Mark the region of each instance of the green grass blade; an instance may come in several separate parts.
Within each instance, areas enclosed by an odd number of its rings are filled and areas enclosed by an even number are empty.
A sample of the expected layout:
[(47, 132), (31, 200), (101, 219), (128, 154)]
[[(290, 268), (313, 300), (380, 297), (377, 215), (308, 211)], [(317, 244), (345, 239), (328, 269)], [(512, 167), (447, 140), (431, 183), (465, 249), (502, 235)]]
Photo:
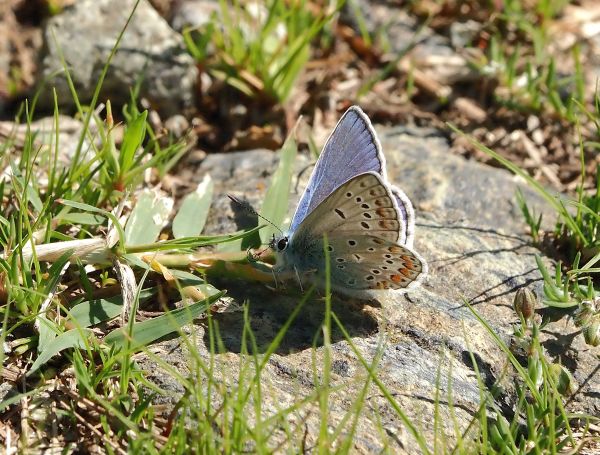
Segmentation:
[[(261, 215), (270, 221), (276, 226), (282, 226), (284, 220), (288, 210), (288, 200), (290, 192), (293, 166), (297, 153), (297, 145), (294, 138), (296, 131), (296, 125), (291, 131), (280, 152), (280, 161), (278, 167), (273, 176), (271, 184), (265, 196), (261, 211)], [(275, 227), (269, 225), (260, 231), (261, 241), (265, 244), (269, 242), (274, 234), (279, 234)]]
[(179, 331), (183, 325), (190, 324), (196, 318), (208, 310), (211, 304), (223, 296), (225, 292), (221, 292), (186, 307), (171, 311), (165, 314), (133, 325), (132, 336), (131, 340), (127, 340), (127, 334), (124, 328), (117, 329), (109, 333), (104, 339), (107, 344), (112, 345), (118, 348), (122, 348), (126, 346), (128, 341), (130, 350), (138, 350), (162, 337), (174, 332)]
[(86, 225), (90, 226), (102, 224), (106, 219), (102, 216), (97, 214), (81, 213), (67, 213), (66, 215), (62, 215), (60, 221), (64, 223), (76, 225)]
[(58, 202), (68, 207), (76, 208), (83, 211), (87, 211), (93, 213), (99, 214), (108, 218), (112, 221), (115, 228), (116, 228), (119, 235), (120, 244), (124, 244), (124, 235), (125, 235), (117, 217), (111, 213), (105, 210), (101, 209), (89, 204), (84, 203), (65, 199), (61, 199), (56, 202)]
[(496, 160), (516, 175), (522, 177), (527, 183), (531, 187), (551, 205), (564, 222), (579, 238), (585, 246), (589, 243), (585, 237), (574, 219), (561, 202), (558, 196), (554, 196), (526, 172), (518, 166), (494, 151), (479, 142), (475, 139), (467, 135), (451, 123), (447, 123), (450, 129), (466, 139), (478, 149)]
[(42, 391), (41, 388), (35, 388), (26, 392), (13, 395), (6, 399), (0, 402), (0, 412), (12, 405), (21, 402), (22, 399), (38, 394)]
[(512, 353), (510, 349), (496, 333), (484, 318), (480, 316), (478, 312), (465, 300), (464, 301), (472, 313), (492, 337), (495, 343), (505, 354), (510, 362), (526, 384), (535, 400), (540, 401), (541, 399), (537, 386), (533, 383), (528, 373)]
[(135, 153), (142, 144), (146, 134), (146, 129), (147, 111), (143, 111), (133, 121), (130, 125), (128, 125), (125, 131), (121, 148), (121, 152), (119, 156), (121, 173), (126, 173), (131, 167), (134, 161)]
[(150, 244), (131, 246), (127, 246), (127, 253), (134, 253), (154, 251), (160, 251), (180, 249), (192, 249), (212, 245), (234, 242), (250, 237), (256, 234), (263, 226), (258, 226), (250, 230), (238, 232), (231, 234), (212, 236), (186, 237), (178, 239), (173, 239)]
[[(41, 306), (44, 307), (44, 303), (50, 304), (55, 292), (57, 286), (65, 271), (68, 266), (73, 250), (68, 250), (52, 264), (47, 273), (48, 278), (41, 293), (47, 296)], [(38, 325), (39, 338), (38, 339), (38, 352), (42, 352), (56, 337), (61, 331), (55, 322), (47, 318), (44, 309), (36, 318)], [(38, 306), (33, 310), (38, 312)]]
[(378, 377), (376, 373), (359, 351), (351, 342), (351, 338), (341, 322), (334, 312), (331, 317), (338, 327), (351, 348), (354, 354), (365, 369), (373, 381), (377, 386), (405, 426), (408, 432), (414, 437), (420, 448), (423, 454), (428, 455), (431, 453), (423, 436), (401, 408), (397, 401), (394, 398), (392, 394)]

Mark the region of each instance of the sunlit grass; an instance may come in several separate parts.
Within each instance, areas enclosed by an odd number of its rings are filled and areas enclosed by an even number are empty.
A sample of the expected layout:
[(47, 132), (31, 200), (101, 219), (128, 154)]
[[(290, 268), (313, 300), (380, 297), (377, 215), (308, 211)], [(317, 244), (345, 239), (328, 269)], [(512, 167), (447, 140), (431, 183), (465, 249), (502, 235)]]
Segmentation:
[(274, 103), (281, 103), (286, 101), (300, 73), (304, 68), (310, 56), (311, 42), (331, 21), (343, 3), (333, 4), (331, 9), (325, 8), (318, 14), (313, 13), (305, 0), (295, 0), (286, 3), (280, 0), (270, 0), (264, 3), (243, 3), (235, 0), (231, 5), (221, 0), (219, 19), (215, 17), (199, 30), (184, 30), (184, 36), (189, 51), (213, 76), (224, 81), (250, 97), (261, 98)]
[[(597, 347), (600, 343), (600, 308), (597, 302), (600, 297), (600, 291), (596, 285), (599, 269), (597, 265), (600, 260), (600, 217), (597, 211), (600, 201), (600, 172), (596, 177), (597, 186), (589, 193), (584, 192), (585, 175), (582, 170), (582, 180), (574, 197), (553, 193), (531, 177), (517, 165), (474, 139), (467, 136), (455, 127), (450, 125), (455, 132), (465, 137), (476, 147), (499, 162), (516, 175), (520, 177), (547, 202), (556, 214), (556, 229), (551, 235), (555, 242), (556, 256), (565, 254), (568, 260), (567, 264), (558, 263), (553, 277), (538, 257), (537, 264), (544, 281), (544, 297), (541, 301), (548, 306), (571, 310), (577, 324), (581, 328), (587, 343)], [(540, 242), (541, 218), (534, 216), (522, 195), (518, 193), (517, 198), (525, 219), (529, 225), (534, 242)], [(585, 169), (583, 150), (583, 143), (581, 143), (581, 169)], [(564, 264), (566, 273), (562, 269)]]
[[(518, 453), (529, 444), (558, 448), (574, 444), (569, 435), (568, 422), (571, 418), (562, 407), (563, 397), (556, 389), (557, 380), (537, 340), (537, 332), (532, 328), (531, 350), (538, 353), (533, 357), (534, 367), (521, 366), (499, 338), (495, 340), (516, 369), (521, 386), (516, 414), (507, 420), (493, 404), (491, 393), (480, 380), (482, 402), (473, 431), (465, 435), (457, 424), (453, 438), (443, 434), (439, 411), (440, 399), (447, 399), (452, 410), (452, 397), (432, 396), (436, 404), (436, 440), (430, 441), (417, 424), (411, 420), (378, 375), (378, 363), (386, 348), (384, 342), (370, 361), (363, 357), (330, 305), (330, 293), (326, 285), (322, 322), (314, 337), (312, 369), (316, 388), (273, 414), (263, 410), (265, 367), (312, 294), (308, 291), (264, 351), (258, 350), (246, 307), (238, 367), (232, 372), (223, 371), (222, 353), (224, 349), (218, 323), (206, 311), (220, 294), (199, 278), (183, 275), (173, 268), (160, 265), (158, 254), (147, 264), (160, 273), (153, 283), (169, 279), (182, 301), (189, 299), (190, 288), (200, 296), (197, 302), (142, 322), (135, 322), (136, 309), (157, 290), (154, 286), (123, 287), (123, 292), (134, 291), (124, 331), (116, 329), (97, 336), (88, 328), (121, 317), (125, 297), (120, 296), (123, 279), (111, 272), (111, 262), (101, 266), (103, 280), (96, 273), (89, 276), (82, 266), (75, 267), (81, 278), (82, 297), (65, 303), (56, 291), (64, 277), (71, 274), (63, 269), (73, 252), (69, 250), (51, 264), (32, 256), (31, 262), (22, 262), (23, 246), (30, 243), (32, 229), (17, 229), (17, 223), (31, 223), (27, 211), (8, 213), (4, 239), (14, 239), (11, 248), (3, 240), (3, 249), (11, 252), (3, 262), (3, 287), (7, 296), (2, 308), (3, 329), (0, 341), (11, 343), (10, 363), (26, 364), (26, 358), (33, 354), (36, 363), (25, 367), (31, 373), (32, 385), (0, 404), (0, 411), (14, 410), (24, 398), (69, 378), (74, 378), (74, 387), (62, 389), (73, 403), (83, 400), (83, 407), (62, 410), (73, 420), (96, 419), (102, 430), (99, 439), (114, 450), (142, 451), (151, 453), (228, 452), (253, 451), (261, 453), (303, 446), (304, 426), (290, 423), (290, 417), (317, 410), (321, 424), (317, 437), (317, 450), (322, 453), (352, 453), (356, 431), (361, 419), (367, 418), (365, 400), (376, 388), (423, 453), (476, 453), (478, 449), (500, 454), (505, 443)], [(173, 411), (165, 417), (153, 402), (152, 396), (169, 394), (148, 381), (132, 355), (140, 351), (184, 388)], [(349, 387), (336, 385), (331, 382), (331, 326), (336, 326), (362, 367)], [(187, 356), (188, 371), (179, 371), (145, 347), (169, 332), (179, 333)], [(126, 244), (120, 249), (107, 248), (108, 255), (143, 273), (135, 282), (146, 283), (151, 273), (141, 260), (129, 260), (132, 251)], [(180, 329), (200, 315), (205, 315), (204, 330), (208, 331), (208, 357), (199, 353), (197, 337)], [(183, 242), (178, 240), (155, 245), (169, 253), (226, 240), (222, 237)], [(356, 397), (340, 422), (333, 423), (330, 407), (340, 392), (347, 393)], [(116, 298), (92, 298), (102, 284), (119, 287)], [(107, 211), (98, 227), (87, 226), (83, 232), (92, 237), (109, 219)], [(91, 213), (82, 195), (78, 203), (68, 203), (82, 213)], [(525, 416), (531, 430), (525, 434), (517, 423)], [(12, 201), (13, 187), (3, 186), (4, 196)], [(553, 427), (539, 427), (548, 421), (548, 415), (554, 416)], [(54, 244), (67, 240), (62, 236), (49, 238)], [(43, 208), (45, 202), (43, 189), (38, 194)], [(39, 373), (43, 373), (45, 380), (36, 383)], [(52, 216), (42, 209), (38, 216)], [(87, 184), (94, 185), (97, 180), (92, 177)], [(150, 245), (136, 247), (152, 251)], [(278, 198), (287, 197), (279, 193), (271, 193)], [(36, 329), (36, 321), (45, 324)], [(50, 296), (50, 305), (44, 305)]]
[(491, 35), (480, 60), (476, 59), (471, 62), (484, 78), (496, 79), (497, 85), (494, 91), (496, 101), (512, 110), (529, 113), (550, 113), (574, 123), (577, 114), (576, 103), (584, 101), (584, 75), (582, 70), (579, 44), (572, 47), (571, 54), (573, 73), (567, 74), (557, 68), (563, 64), (563, 59), (558, 59), (550, 53), (552, 38), (550, 27), (552, 22), (562, 11), (569, 2), (565, 1), (551, 2), (541, 0), (525, 4), (520, 1), (510, 1), (504, 2), (501, 9), (496, 10), (490, 5), (491, 20), (486, 27)]
[[(122, 126), (114, 120), (109, 102), (104, 111), (96, 107), (102, 77), (91, 105), (82, 107), (73, 84), (70, 89), (85, 125), (75, 155), (68, 163), (59, 162), (60, 146), (57, 134), (52, 147), (37, 148), (33, 131), (27, 133), (21, 155), (11, 154), (7, 141), (0, 163), (12, 173), (0, 182), (3, 210), (0, 216), (0, 311), (1, 329), (0, 348), (0, 373), (15, 368), (23, 374), (11, 394), (0, 403), (0, 419), (22, 413), (15, 429), (49, 431), (25, 414), (27, 399), (42, 407), (57, 406), (59, 432), (75, 432), (82, 447), (92, 439), (111, 453), (195, 453), (286, 452), (353, 453), (362, 419), (372, 419), (385, 452), (394, 452), (377, 412), (367, 408), (367, 398), (376, 391), (422, 453), (529, 453), (555, 453), (566, 448), (577, 449), (569, 422), (576, 417), (588, 423), (587, 416), (572, 416), (563, 407), (569, 384), (561, 367), (550, 363), (539, 341), (539, 326), (523, 317), (513, 336), (528, 353), (526, 359), (519, 359), (482, 317), (472, 310), (506, 358), (508, 369), (516, 375), (516, 408), (506, 417), (494, 402), (499, 389), (486, 387), (470, 354), (481, 394), (478, 411), (466, 431), (456, 423), (451, 372), (446, 396), (441, 396), (441, 359), (432, 415), (422, 417), (434, 422), (432, 439), (415, 423), (380, 377), (379, 365), (387, 347), (383, 333), (371, 359), (364, 356), (332, 308), (328, 271), (323, 299), (315, 300), (312, 288), (302, 296), (272, 340), (259, 350), (249, 314), (250, 303), (244, 304), (240, 351), (236, 367), (228, 371), (223, 337), (211, 309), (224, 294), (209, 283), (212, 276), (270, 281), (270, 275), (249, 264), (240, 242), (256, 231), (201, 237), (202, 222), (194, 221), (198, 230), (158, 241), (162, 229), (144, 229), (159, 217), (166, 223), (173, 214), (163, 209), (169, 198), (159, 192), (148, 198), (131, 196), (144, 186), (144, 171), (152, 167), (161, 175), (170, 169), (183, 150), (182, 143), (162, 147), (133, 99), (126, 108)], [(272, 412), (265, 409), (265, 395), (270, 392), (266, 370), (286, 335), (308, 303), (322, 305), (322, 319), (314, 334), (309, 366), (315, 388)], [(307, 19), (303, 14), (287, 16), (281, 10), (283, 3), (274, 2), (273, 17), (296, 24), (298, 34), (293, 48), (278, 51), (267, 59), (278, 70), (264, 75), (265, 68), (247, 66), (265, 78), (263, 90), (283, 101), (305, 61), (312, 28), (300, 30)], [(285, 215), (296, 147), (292, 137), (281, 151), (282, 160), (263, 204), (262, 212), (278, 223)], [(561, 216), (563, 230), (593, 246), (595, 218), (589, 214), (597, 200), (577, 199), (578, 215), (573, 216), (561, 201), (545, 194)], [(594, 289), (591, 283), (577, 295), (570, 286), (580, 281), (576, 272), (596, 273), (594, 259), (553, 280), (548, 276), (546, 302), (582, 301)], [(335, 384), (332, 375), (332, 329), (338, 329), (359, 367), (348, 384)], [(187, 370), (178, 369), (150, 348), (166, 335), (178, 335), (184, 350)], [(147, 378), (160, 369), (184, 390), (166, 414), (158, 399), (174, 397)], [(315, 412), (319, 423), (315, 446), (305, 447), (305, 417)], [(234, 54), (247, 44), (240, 35), (220, 36), (222, 52)], [(332, 413), (334, 401), (342, 394), (352, 397), (352, 404), (337, 421)], [(205, 216), (210, 209), (209, 184), (194, 196)], [(249, 64), (242, 59), (229, 69), (249, 93), (255, 93), (239, 70)], [(454, 434), (445, 434), (441, 405), (447, 400)], [(237, 246), (236, 251), (198, 252), (199, 247), (225, 244)], [(183, 205), (176, 216), (183, 217), (183, 225), (199, 218)], [(200, 341), (196, 330), (185, 330), (198, 318), (207, 336)], [(155, 302), (152, 316), (138, 322), (138, 311)], [(135, 201), (129, 220), (122, 226), (123, 204)], [(24, 105), (24, 121), (31, 126), (35, 103)], [(144, 371), (139, 367), (142, 356), (157, 366), (155, 371)], [(114, 132), (116, 127), (124, 127), (123, 141), (117, 145)], [(55, 131), (60, 130), (58, 100), (55, 100)], [(265, 57), (265, 49), (253, 49), (256, 59)], [(27, 439), (22, 439), (20, 449), (27, 452)], [(263, 242), (271, 234), (262, 230)], [(99, 132), (91, 134), (93, 122)]]

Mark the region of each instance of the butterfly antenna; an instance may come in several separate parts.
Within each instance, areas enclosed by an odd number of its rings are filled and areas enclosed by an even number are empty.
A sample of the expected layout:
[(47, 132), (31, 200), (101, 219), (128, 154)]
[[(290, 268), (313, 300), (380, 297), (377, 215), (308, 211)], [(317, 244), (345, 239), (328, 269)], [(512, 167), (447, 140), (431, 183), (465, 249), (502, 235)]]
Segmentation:
[(260, 214), (252, 207), (250, 203), (244, 200), (238, 198), (230, 194), (227, 194), (231, 201), (237, 205), (243, 210), (254, 215), (255, 215), (268, 223), (276, 229), (283, 235), (283, 231), (276, 225), (266, 218)]

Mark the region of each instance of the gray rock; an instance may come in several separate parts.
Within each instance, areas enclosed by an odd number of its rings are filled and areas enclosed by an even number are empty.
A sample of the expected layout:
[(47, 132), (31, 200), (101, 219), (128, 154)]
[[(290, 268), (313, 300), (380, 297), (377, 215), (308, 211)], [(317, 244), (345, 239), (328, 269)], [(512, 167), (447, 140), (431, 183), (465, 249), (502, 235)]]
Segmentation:
[(181, 33), (186, 28), (198, 28), (208, 23), (211, 19), (211, 15), (219, 12), (220, 9), (218, 1), (212, 0), (184, 0), (179, 2), (175, 7), (171, 21), (170, 21), (173, 28)]
[(480, 31), (482, 26), (479, 22), (472, 20), (468, 20), (464, 22), (455, 22), (450, 25), (450, 37), (452, 45), (456, 48), (465, 48), (473, 44), (473, 41)]
[[(34, 145), (35, 148), (44, 150), (48, 148), (56, 147), (55, 123), (56, 119), (53, 117), (45, 117), (28, 124), (19, 124), (8, 121), (0, 121), (0, 137), (11, 137), (18, 148), (24, 147), (28, 132), (35, 134)], [(70, 165), (76, 154), (83, 128), (83, 123), (76, 119), (63, 115), (58, 115), (58, 139), (59, 149), (58, 153), (59, 165), (64, 166)], [(82, 144), (79, 159), (91, 159), (90, 155), (94, 153), (94, 149), (87, 135)], [(86, 130), (95, 138), (95, 145), (100, 146), (101, 142), (97, 134), (97, 125), (92, 121)]]
[[(504, 375), (505, 357), (464, 303), (469, 302), (506, 341), (517, 319), (511, 305), (514, 291), (524, 285), (541, 292), (541, 278), (533, 255), (540, 252), (528, 245), (523, 222), (513, 199), (517, 184), (511, 174), (451, 155), (446, 138), (434, 129), (396, 128), (379, 130), (387, 160), (389, 177), (409, 194), (417, 210), (416, 248), (429, 262), (430, 274), (421, 287), (404, 295), (386, 294), (377, 301), (365, 302), (334, 298), (331, 306), (350, 335), (354, 346), (369, 363), (379, 356), (376, 375), (429, 444), (433, 441), (435, 396), (439, 392), (440, 424), (449, 443), (454, 440), (454, 422), (465, 431), (480, 404), (477, 380), (469, 353), (471, 349), (485, 385), (491, 386)], [(306, 304), (262, 372), (262, 415), (267, 417), (313, 393), (321, 377), (325, 348), (318, 341), (315, 355), (311, 348), (322, 323), (323, 300), (315, 297)], [(198, 173), (210, 172), (215, 182), (215, 200), (207, 228), (211, 232), (227, 232), (236, 228), (226, 192), (244, 195), (258, 206), (277, 162), (277, 153), (258, 150), (208, 156)], [(360, 453), (417, 453), (417, 444), (379, 389), (373, 385), (368, 389), (352, 447)], [(302, 297), (293, 291), (274, 291), (263, 286), (229, 280), (218, 283), (235, 303), (248, 302), (249, 317), (259, 351), (263, 353)], [(564, 321), (548, 325), (544, 334), (549, 354), (563, 361), (583, 387), (570, 403), (572, 409), (596, 414), (600, 411), (597, 392), (600, 380), (593, 376), (597, 363), (593, 350), (585, 346), (575, 327)], [(332, 330), (331, 383), (340, 389), (329, 397), (330, 422), (337, 424), (359, 399), (366, 372), (341, 332)], [(215, 314), (225, 351), (215, 356), (217, 377), (230, 389), (238, 384), (244, 317), (240, 310)], [(320, 416), (318, 408), (303, 406), (288, 423), (299, 438), (287, 444), (303, 443), (310, 451), (319, 434)], [(205, 324), (195, 326), (196, 348), (205, 362), (209, 357), (209, 340)], [(186, 366), (187, 350), (170, 346), (165, 362)], [(497, 401), (501, 409), (508, 409), (512, 404), (509, 392)], [(157, 372), (156, 364), (148, 359), (140, 360), (143, 368)], [(274, 432), (270, 443), (275, 444), (287, 436)], [(454, 417), (450, 414), (448, 390), (451, 384)], [(539, 205), (541, 200), (525, 189), (526, 196)], [(306, 159), (298, 159), (298, 169), (305, 167)], [(512, 383), (506, 378), (503, 385), (509, 391)], [(308, 171), (301, 178), (300, 187), (307, 181)]]
[[(181, 36), (172, 30), (164, 19), (148, 4), (147, 0), (142, 0), (139, 5), (124, 35), (119, 48), (111, 63), (104, 84), (100, 102), (109, 96), (114, 105), (129, 101), (130, 91), (138, 80), (142, 80), (140, 95), (148, 99), (153, 107), (168, 115), (177, 113), (184, 107), (191, 106), (194, 100), (194, 88), (198, 72), (192, 57), (187, 53)], [(135, 4), (135, 0), (81, 0), (52, 18), (45, 24), (44, 33), (46, 46), (40, 58), (40, 81), (58, 72), (57, 76), (50, 80), (49, 84), (56, 86), (59, 102), (64, 105), (73, 105), (59, 54), (63, 54), (81, 102), (88, 102), (92, 96), (104, 65), (114, 45), (116, 40)], [(52, 107), (51, 90), (45, 89), (41, 103), (46, 107)]]

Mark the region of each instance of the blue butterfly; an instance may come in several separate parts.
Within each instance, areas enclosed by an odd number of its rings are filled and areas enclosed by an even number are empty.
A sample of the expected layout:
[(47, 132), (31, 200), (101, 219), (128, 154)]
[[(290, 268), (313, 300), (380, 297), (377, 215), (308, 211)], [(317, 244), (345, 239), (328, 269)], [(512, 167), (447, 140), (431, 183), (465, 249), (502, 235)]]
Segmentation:
[(325, 263), (324, 240), (326, 236), (331, 266), (330, 281), (333, 289), (344, 294), (355, 295), (374, 290), (402, 290), (417, 284), (427, 273), (427, 263), (412, 249), (414, 234), (414, 212), (411, 202), (405, 194), (387, 181), (385, 160), (380, 143), (368, 117), (359, 107), (353, 106), (346, 111), (329, 137), (319, 158), (294, 215), (288, 232), (272, 240), (271, 245), (277, 257), (274, 273), (286, 275), (294, 274), (302, 281), (313, 274), (321, 281), (324, 277)]

